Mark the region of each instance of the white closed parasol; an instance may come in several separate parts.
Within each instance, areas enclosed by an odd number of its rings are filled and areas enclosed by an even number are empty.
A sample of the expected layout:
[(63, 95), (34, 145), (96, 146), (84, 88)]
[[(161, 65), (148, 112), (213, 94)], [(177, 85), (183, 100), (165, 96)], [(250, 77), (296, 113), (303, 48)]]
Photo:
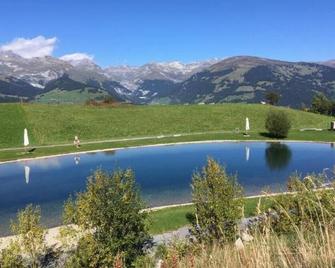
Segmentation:
[(24, 145), (26, 148), (29, 144), (28, 130), (25, 128), (24, 131)]
[(246, 132), (250, 130), (249, 118), (247, 116), (246, 119), (246, 123), (245, 128)]

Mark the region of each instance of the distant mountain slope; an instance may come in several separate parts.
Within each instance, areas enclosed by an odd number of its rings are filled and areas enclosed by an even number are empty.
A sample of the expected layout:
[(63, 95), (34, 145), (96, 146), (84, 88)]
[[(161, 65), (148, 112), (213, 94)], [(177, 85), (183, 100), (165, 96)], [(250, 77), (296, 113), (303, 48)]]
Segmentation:
[(335, 60), (328, 60), (330, 61), (321, 62), (319, 63), (330, 67), (334, 67), (335, 69)]
[[(124, 101), (123, 95), (129, 93), (126, 89), (117, 82), (109, 80), (102, 68), (88, 60), (77, 61), (74, 65), (66, 61), (51, 57), (36, 58), (28, 59), (23, 58), (11, 52), (6, 52), (0, 51), (0, 102), (16, 101), (22, 97), (26, 99), (31, 100), (40, 95), (56, 89), (61, 91), (82, 90), (88, 89), (92, 93), (99, 90), (105, 91), (106, 94), (111, 96), (118, 101)], [(96, 95), (85, 94), (87, 97)]]
[(135, 101), (138, 103), (146, 104), (147, 103), (170, 103), (171, 101), (170, 96), (172, 96), (179, 87), (179, 84), (169, 80), (160, 80), (156, 79), (158, 80), (145, 80), (140, 82), (136, 91), (134, 91), (132, 95)]
[(242, 56), (238, 57), (229, 58), (213, 65), (205, 71), (195, 74), (184, 82), (180, 83), (179, 87), (171, 97), (173, 103), (203, 103), (241, 102), (256, 103), (265, 100), (265, 95), (267, 91), (275, 91), (281, 95), (280, 104), (298, 107), (304, 104), (309, 105), (313, 96), (318, 92), (321, 92), (332, 98), (335, 98), (335, 68), (313, 63), (297, 62), (287, 62), (253, 57)]
[(187, 79), (193, 74), (202, 70), (212, 65), (219, 61), (215, 59), (203, 61), (185, 64), (178, 61), (166, 62), (149, 63), (138, 67), (126, 66), (128, 65), (105, 68), (105, 72), (111, 79), (119, 82), (123, 85), (131, 90), (139, 89), (139, 84), (143, 90), (143, 86), (142, 82), (148, 80), (163, 80), (175, 82), (181, 82)]
[[(18, 79), (14, 77), (2, 77), (0, 74), (0, 96), (1, 96), (3, 100), (8, 99), (13, 99), (11, 100), (16, 101), (20, 98), (18, 97), (22, 97), (25, 99), (33, 99), (35, 95), (40, 93), (43, 91), (39, 88), (36, 88), (32, 86), (28, 83), (22, 80)], [(0, 101), (1, 103), (1, 98)]]
[(32, 101), (37, 97), (57, 89), (58, 94), (74, 97), (73, 93), (67, 93), (75, 90), (77, 95), (81, 93), (86, 96), (77, 97), (80, 99), (100, 97), (106, 94), (118, 101), (126, 101), (140, 104), (173, 103), (209, 103), (242, 102), (255, 103), (265, 100), (266, 91), (276, 91), (281, 95), (280, 104), (295, 107), (303, 105), (309, 105), (313, 96), (319, 91), (331, 98), (335, 98), (335, 61), (328, 61), (319, 63), (291, 62), (246, 56), (231, 57), (221, 61), (215, 60), (202, 61), (186, 64), (177, 61), (171, 62), (149, 63), (139, 67), (122, 66), (102, 68), (89, 59), (83, 59), (72, 61), (49, 57), (27, 59), (10, 52), (0, 51), (0, 102), (16, 101), (22, 98)]
[[(90, 80), (85, 83), (79, 82), (74, 80), (69, 77), (70, 76), (66, 74), (61, 77), (57, 79), (51, 81), (47, 83), (45, 87), (43, 92), (46, 93), (51, 91), (58, 90), (57, 92), (62, 91), (76, 91), (79, 95), (81, 91), (82, 92), (86, 92), (85, 96), (94, 98), (95, 94), (99, 98), (102, 96), (111, 96), (117, 101), (125, 101), (120, 96), (114, 89), (120, 86), (117, 82), (104, 82), (100, 83), (94, 80)], [(84, 101), (86, 99), (78, 98)], [(108, 85), (105, 83), (111, 83)]]

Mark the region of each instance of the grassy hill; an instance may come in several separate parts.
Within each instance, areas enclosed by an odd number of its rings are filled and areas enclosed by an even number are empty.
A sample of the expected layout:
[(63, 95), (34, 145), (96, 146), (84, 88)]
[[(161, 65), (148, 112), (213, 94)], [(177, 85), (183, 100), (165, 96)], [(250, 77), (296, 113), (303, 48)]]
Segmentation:
[[(72, 143), (74, 135), (79, 135), (82, 142), (97, 141), (108, 139), (184, 133), (208, 132), (186, 137), (177, 137), (152, 141), (131, 142), (89, 146), (81, 146), (84, 150), (119, 146), (136, 145), (140, 144), (212, 139), (244, 139), (241, 133), (234, 133), (238, 129), (243, 132), (246, 116), (250, 119), (251, 130), (249, 139), (266, 139), (259, 134), (264, 131), (264, 120), (269, 109), (285, 109), (292, 121), (292, 129), (289, 136), (290, 139), (312, 140), (325, 140), (332, 141), (334, 137), (333, 132), (326, 131), (318, 132), (299, 132), (300, 128), (313, 127), (327, 129), (332, 118), (325, 116), (284, 108), (275, 108), (265, 105), (240, 104), (204, 105), (142, 106), (124, 106), (116, 107), (104, 106), (100, 107), (80, 105), (7, 104), (0, 104), (0, 148), (6, 148), (22, 146), (23, 129), (27, 126), (32, 146)], [(207, 133), (212, 131), (233, 131), (230, 133)], [(69, 151), (58, 148), (57, 152)]]
[[(225, 59), (211, 66), (207, 69), (193, 75), (185, 81), (177, 85), (175, 90), (169, 95), (173, 103), (228, 103), (237, 102), (258, 103), (265, 100), (266, 92), (273, 91), (277, 92), (281, 97), (279, 101), (279, 105), (295, 107), (309, 106), (314, 95), (318, 92), (324, 94), (330, 98), (334, 97), (334, 92), (335, 69), (330, 67), (314, 63), (298, 62), (288, 62), (262, 58), (246, 56), (239, 56)], [(154, 97), (159, 97), (159, 94)]]

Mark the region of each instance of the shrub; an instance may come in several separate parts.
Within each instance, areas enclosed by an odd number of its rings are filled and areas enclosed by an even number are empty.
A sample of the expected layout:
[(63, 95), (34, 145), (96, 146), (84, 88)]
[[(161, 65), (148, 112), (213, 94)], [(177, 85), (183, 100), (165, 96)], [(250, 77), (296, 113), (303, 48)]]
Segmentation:
[(106, 104), (114, 104), (116, 102), (112, 96), (107, 96), (103, 99), (103, 103)]
[(268, 131), (270, 136), (276, 138), (283, 138), (287, 137), (289, 129), (291, 128), (291, 124), (287, 114), (283, 111), (277, 110), (271, 110), (267, 115), (265, 125), (265, 127)]
[(279, 102), (280, 96), (277, 92), (271, 91), (272, 92), (267, 92), (266, 94), (266, 98), (267, 102), (271, 105), (275, 105)]
[(16, 241), (12, 241), (7, 247), (0, 252), (0, 267), (12, 267), (21, 268), (25, 267), (24, 263), (23, 258), (20, 252), (20, 246)]
[(135, 184), (134, 175), (130, 169), (125, 171), (118, 171), (112, 174), (101, 171), (95, 172), (93, 176), (89, 178), (85, 192), (79, 193), (73, 202), (70, 198), (66, 203), (64, 211), (65, 224), (72, 223), (77, 224), (87, 235), (79, 240), (79, 245), (73, 257), (71, 258), (70, 263), (80, 263), (84, 267), (90, 264), (90, 267), (113, 267), (114, 263), (121, 255), (127, 267), (128, 267), (140, 256), (144, 255), (146, 247), (151, 246), (151, 239), (146, 225), (147, 213), (142, 212), (144, 204), (140, 197), (139, 192)]
[(325, 95), (321, 94), (318, 94), (313, 97), (313, 98), (311, 106), (311, 111), (315, 113), (323, 114), (328, 115), (334, 115), (335, 113), (335, 102), (327, 98)]
[(192, 198), (195, 205), (195, 220), (191, 232), (199, 242), (210, 243), (216, 242), (221, 243), (234, 240), (237, 232), (237, 222), (241, 219), (242, 215), (243, 200), (242, 199), (242, 188), (236, 181), (236, 177), (227, 175), (225, 169), (212, 159), (209, 158), (207, 164), (203, 169), (201, 173), (194, 174), (192, 182)]
[(12, 222), (11, 227), (13, 234), (17, 236), (18, 240), (16, 242), (18, 243), (20, 250), (20, 254), (28, 256), (28, 262), (31, 263), (30, 267), (38, 267), (40, 257), (45, 255), (46, 250), (45, 241), (45, 230), (40, 224), (41, 213), (39, 207), (34, 207), (33, 205), (29, 205), (23, 210), (18, 212), (17, 218), (17, 222)]

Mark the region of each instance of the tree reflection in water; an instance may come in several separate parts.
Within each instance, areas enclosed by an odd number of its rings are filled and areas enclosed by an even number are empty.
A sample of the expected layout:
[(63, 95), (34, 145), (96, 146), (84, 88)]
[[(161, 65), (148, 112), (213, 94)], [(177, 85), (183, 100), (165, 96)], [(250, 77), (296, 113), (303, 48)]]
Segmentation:
[(291, 150), (288, 145), (281, 143), (268, 143), (268, 146), (265, 151), (265, 155), (267, 166), (272, 170), (280, 170), (285, 168), (290, 162), (292, 154)]

